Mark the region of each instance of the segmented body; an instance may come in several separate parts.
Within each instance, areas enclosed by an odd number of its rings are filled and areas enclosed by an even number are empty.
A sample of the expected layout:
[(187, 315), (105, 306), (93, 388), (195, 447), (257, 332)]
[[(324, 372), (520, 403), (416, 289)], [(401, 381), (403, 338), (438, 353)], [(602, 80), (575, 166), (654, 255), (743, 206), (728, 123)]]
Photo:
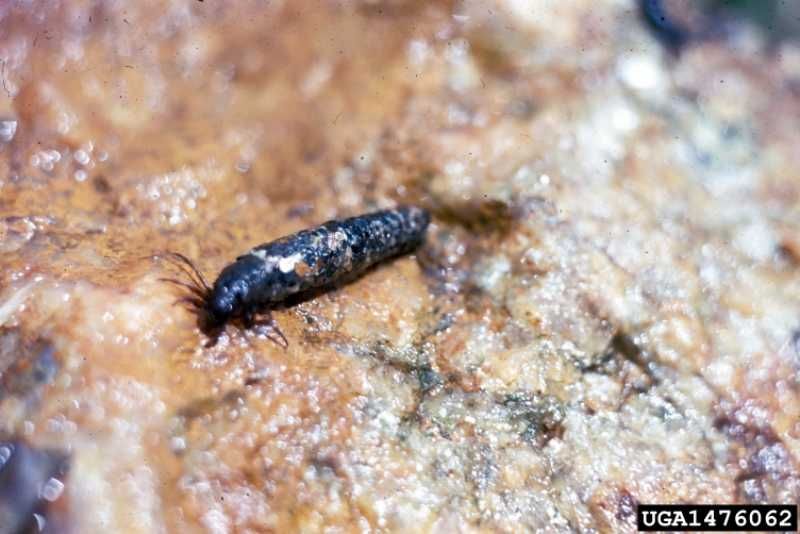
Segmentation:
[(428, 212), (418, 207), (406, 206), (340, 220), (333, 220), (311, 229), (305, 230), (254, 248), (223, 269), (206, 296), (205, 306), (214, 323), (223, 323), (232, 316), (248, 316), (257, 309), (274, 305), (297, 293), (329, 285), (347, 276), (364, 270), (378, 262), (414, 249), (422, 240), (430, 219)]

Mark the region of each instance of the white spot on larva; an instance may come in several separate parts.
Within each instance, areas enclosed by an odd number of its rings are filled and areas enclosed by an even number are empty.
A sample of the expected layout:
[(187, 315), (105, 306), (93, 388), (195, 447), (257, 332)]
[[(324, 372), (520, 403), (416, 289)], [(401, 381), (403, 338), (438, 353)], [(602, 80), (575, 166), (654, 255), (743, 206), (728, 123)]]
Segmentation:
[(249, 253), (257, 257), (262, 260), (266, 260), (266, 251), (263, 249), (254, 249)]
[(275, 266), (280, 262), (281, 258), (277, 256), (266, 256), (264, 259), (265, 267), (266, 271), (270, 272), (274, 270)]
[(278, 266), (281, 271), (285, 273), (290, 272), (294, 270), (296, 264), (301, 261), (302, 257), (301, 253), (296, 253), (290, 256), (282, 258), (278, 262)]
[(336, 232), (329, 234), (328, 239), (328, 247), (332, 249), (337, 248), (339, 245), (347, 240), (346, 234), (342, 230), (337, 230)]

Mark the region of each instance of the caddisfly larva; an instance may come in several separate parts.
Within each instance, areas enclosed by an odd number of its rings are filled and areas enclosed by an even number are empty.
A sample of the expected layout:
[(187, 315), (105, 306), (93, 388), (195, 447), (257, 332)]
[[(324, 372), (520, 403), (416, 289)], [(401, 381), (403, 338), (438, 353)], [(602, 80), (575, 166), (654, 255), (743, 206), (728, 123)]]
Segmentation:
[(299, 232), (253, 248), (223, 269), (213, 284), (209, 285), (190, 260), (178, 252), (166, 255), (189, 267), (183, 271), (191, 278), (192, 284), (172, 279), (165, 280), (187, 287), (193, 294), (180, 300), (193, 304), (205, 313), (208, 329), (219, 329), (235, 317), (241, 319), (246, 327), (252, 326), (257, 313), (267, 312), (269, 325), (286, 347), (288, 343), (269, 315), (269, 309), (295, 294), (330, 285), (386, 259), (413, 250), (421, 243), (430, 220), (429, 212), (419, 207), (404, 206), (345, 219), (329, 221), (317, 227)]

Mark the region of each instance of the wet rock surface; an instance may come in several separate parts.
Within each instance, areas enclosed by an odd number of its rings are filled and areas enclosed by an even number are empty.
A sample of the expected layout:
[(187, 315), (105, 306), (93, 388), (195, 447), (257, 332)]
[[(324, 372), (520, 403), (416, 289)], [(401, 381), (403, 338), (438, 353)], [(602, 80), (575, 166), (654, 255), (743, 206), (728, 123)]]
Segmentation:
[[(774, 44), (746, 23), (727, 37), (683, 45), (679, 55), (663, 47), (632, 2), (397, 2), (255, 3), (53, 3), (34, 11), (12, 3), (0, 7), (0, 435), (34, 458), (53, 450), (69, 460), (59, 525), (77, 532), (280, 532), (337, 528), (348, 531), (634, 531), (637, 502), (796, 502), (800, 496), (800, 334), (799, 153), (800, 47), (789, 40)], [(340, 287), (273, 312), (290, 344), (285, 351), (258, 333), (229, 329), (210, 347), (191, 310), (173, 304), (182, 291), (158, 279), (181, 274), (156, 254), (171, 249), (191, 256), (208, 278), (253, 246), (322, 222), (400, 203), (421, 204), (434, 214), (425, 246)], [(24, 476), (50, 477), (49, 467)]]

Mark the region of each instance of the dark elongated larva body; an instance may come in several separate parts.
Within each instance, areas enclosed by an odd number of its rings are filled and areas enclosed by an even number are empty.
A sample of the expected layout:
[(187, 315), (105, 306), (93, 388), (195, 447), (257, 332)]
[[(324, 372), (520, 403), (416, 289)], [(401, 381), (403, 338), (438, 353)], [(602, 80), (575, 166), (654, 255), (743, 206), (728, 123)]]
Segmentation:
[[(210, 328), (221, 326), (231, 319), (240, 316), (247, 325), (252, 322), (253, 315), (263, 309), (279, 304), (292, 295), (333, 284), (349, 275), (356, 274), (383, 260), (412, 250), (421, 243), (430, 220), (429, 212), (410, 205), (345, 219), (329, 221), (317, 227), (299, 232), (253, 248), (223, 269), (213, 285), (209, 287), (197, 272), (199, 280), (193, 290), (196, 296), (188, 300), (206, 311)], [(186, 263), (192, 264), (183, 256), (175, 255)]]

